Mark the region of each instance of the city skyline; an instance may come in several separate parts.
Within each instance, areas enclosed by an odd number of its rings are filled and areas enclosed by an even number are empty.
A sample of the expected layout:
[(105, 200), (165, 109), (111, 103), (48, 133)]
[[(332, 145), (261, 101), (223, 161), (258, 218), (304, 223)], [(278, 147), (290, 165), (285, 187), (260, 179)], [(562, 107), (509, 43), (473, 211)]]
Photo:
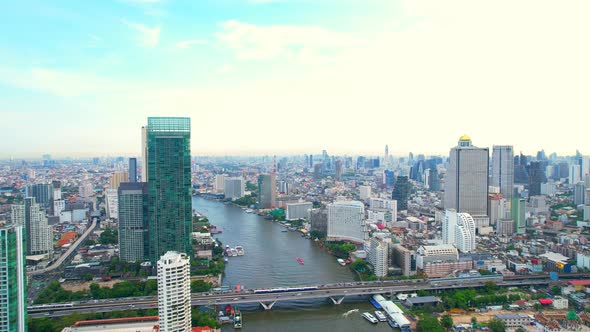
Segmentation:
[[(477, 146), (510, 145), (529, 154), (541, 149), (562, 154), (573, 154), (584, 126), (590, 101), (584, 96), (590, 71), (590, 48), (582, 42), (590, 26), (585, 16), (590, 4), (581, 0), (558, 5), (534, 1), (498, 1), (491, 5), (448, 0), (443, 7), (435, 2), (397, 1), (376, 1), (359, 5), (359, 1), (247, 0), (187, 2), (124, 0), (107, 3), (67, 2), (40, 3), (25, 1), (6, 5), (0, 17), (9, 29), (20, 33), (0, 35), (0, 107), (6, 139), (0, 142), (0, 158), (30, 158), (46, 153), (80, 156), (134, 154), (140, 147), (136, 125), (149, 116), (190, 116), (194, 121), (193, 155), (251, 155), (283, 152), (300, 154), (325, 149), (333, 154), (382, 153), (384, 144), (389, 144), (393, 154), (419, 153), (444, 155), (461, 134), (472, 135)], [(563, 128), (551, 127), (549, 116), (564, 113), (577, 120), (562, 123)]]

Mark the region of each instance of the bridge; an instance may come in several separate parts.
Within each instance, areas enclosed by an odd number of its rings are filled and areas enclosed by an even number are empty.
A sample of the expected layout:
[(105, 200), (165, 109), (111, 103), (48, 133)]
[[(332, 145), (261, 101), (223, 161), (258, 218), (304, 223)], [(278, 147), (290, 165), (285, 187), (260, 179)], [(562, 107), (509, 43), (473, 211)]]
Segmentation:
[[(482, 287), (486, 284), (480, 280), (463, 280), (452, 283), (437, 282), (435, 278), (430, 281), (417, 279), (413, 280), (377, 282), (356, 282), (307, 287), (290, 287), (282, 291), (254, 290), (232, 291), (224, 293), (214, 293), (192, 294), (192, 306), (232, 305), (250, 303), (258, 303), (266, 310), (270, 310), (278, 302), (321, 299), (329, 299), (335, 305), (340, 304), (347, 297), (371, 296), (377, 294), (388, 294), (392, 295), (403, 292), (412, 292), (420, 290), (431, 291), (439, 291), (451, 289)], [(157, 308), (157, 297), (126, 298), (97, 300), (65, 304), (57, 304), (29, 307), (28, 312), (29, 316), (35, 318), (47, 316), (62, 316), (77, 313), (92, 313)], [(495, 283), (503, 287), (521, 287), (535, 285), (547, 285), (553, 281), (546, 276), (542, 278), (531, 278), (531, 276), (522, 276)]]

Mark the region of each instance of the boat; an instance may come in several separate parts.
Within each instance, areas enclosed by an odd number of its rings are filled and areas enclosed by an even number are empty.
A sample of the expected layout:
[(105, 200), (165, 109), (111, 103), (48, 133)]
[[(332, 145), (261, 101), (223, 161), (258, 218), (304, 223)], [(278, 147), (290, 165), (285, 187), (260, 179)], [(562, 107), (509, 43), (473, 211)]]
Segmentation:
[(304, 262), (302, 258), (298, 257), (295, 259), (302, 265), (304, 265)]
[(238, 253), (236, 249), (235, 248), (231, 248), (230, 251), (229, 256), (236, 257), (234, 256), (238, 256)]
[(248, 213), (252, 213), (255, 211), (251, 209), (246, 209), (245, 212)]
[(375, 317), (381, 322), (385, 322), (387, 321), (387, 317), (382, 313), (384, 312), (378, 311), (373, 312), (375, 313)]
[(337, 259), (338, 263), (342, 266), (345, 266), (346, 264), (346, 263), (343, 259), (339, 258)]
[(389, 326), (395, 329), (397, 329), (399, 327), (397, 323), (396, 322), (392, 320), (388, 320), (387, 323), (388, 321)]
[(373, 297), (369, 298), (370, 303), (377, 309), (382, 309), (382, 308), (378, 302), (373, 298), (371, 298)]
[(368, 312), (366, 312), (362, 314), (363, 318), (364, 318), (373, 324), (377, 324), (378, 322), (378, 320), (372, 315)]
[(239, 329), (242, 328), (242, 318), (241, 313), (236, 307), (234, 311), (234, 327), (235, 329)]
[(244, 250), (242, 246), (236, 246), (235, 249), (237, 253), (237, 256), (243, 256), (244, 254)]

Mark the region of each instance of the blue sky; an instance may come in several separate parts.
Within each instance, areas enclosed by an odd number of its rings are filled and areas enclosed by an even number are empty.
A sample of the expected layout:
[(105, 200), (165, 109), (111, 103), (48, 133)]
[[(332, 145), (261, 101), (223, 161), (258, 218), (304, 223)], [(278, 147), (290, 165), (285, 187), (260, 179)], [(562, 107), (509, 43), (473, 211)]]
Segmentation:
[[(130, 155), (139, 154), (139, 129), (151, 115), (191, 116), (193, 129), (192, 151), (196, 154), (312, 153), (326, 148), (333, 153), (380, 153), (386, 143), (394, 153), (446, 153), (463, 132), (472, 135), (475, 145), (510, 144), (531, 153), (541, 148), (562, 153), (584, 150), (577, 137), (589, 118), (589, 49), (586, 40), (590, 26), (585, 18), (589, 5), (582, 0), (556, 6), (547, 1), (494, 2), (454, 0), (444, 2), (420, 0), (136, 0), (100, 1), (58, 0), (54, 1), (16, 1), (0, 3), (0, 130), (5, 138), (0, 143), (0, 157), (35, 157), (47, 152), (56, 155)], [(563, 120), (558, 136), (549, 114), (566, 114), (579, 121)]]

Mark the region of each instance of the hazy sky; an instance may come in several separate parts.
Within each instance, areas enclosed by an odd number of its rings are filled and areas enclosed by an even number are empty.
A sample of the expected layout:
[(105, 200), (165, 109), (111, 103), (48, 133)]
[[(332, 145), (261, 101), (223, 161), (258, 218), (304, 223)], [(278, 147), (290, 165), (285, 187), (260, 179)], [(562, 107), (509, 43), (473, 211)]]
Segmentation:
[(381, 154), (386, 143), (392, 154), (419, 153), (447, 153), (463, 133), (470, 134), (476, 147), (508, 144), (531, 154), (543, 147), (549, 153), (590, 152), (587, 129), (590, 118), (590, 1), (362, 0), (75, 0), (35, 1), (22, 0), (0, 2), (0, 157), (37, 157), (46, 152), (55, 155), (138, 155), (140, 150), (140, 128), (149, 116), (190, 116), (192, 120), (192, 150), (194, 154), (320, 153), (323, 148), (332, 154), (356, 153)]

